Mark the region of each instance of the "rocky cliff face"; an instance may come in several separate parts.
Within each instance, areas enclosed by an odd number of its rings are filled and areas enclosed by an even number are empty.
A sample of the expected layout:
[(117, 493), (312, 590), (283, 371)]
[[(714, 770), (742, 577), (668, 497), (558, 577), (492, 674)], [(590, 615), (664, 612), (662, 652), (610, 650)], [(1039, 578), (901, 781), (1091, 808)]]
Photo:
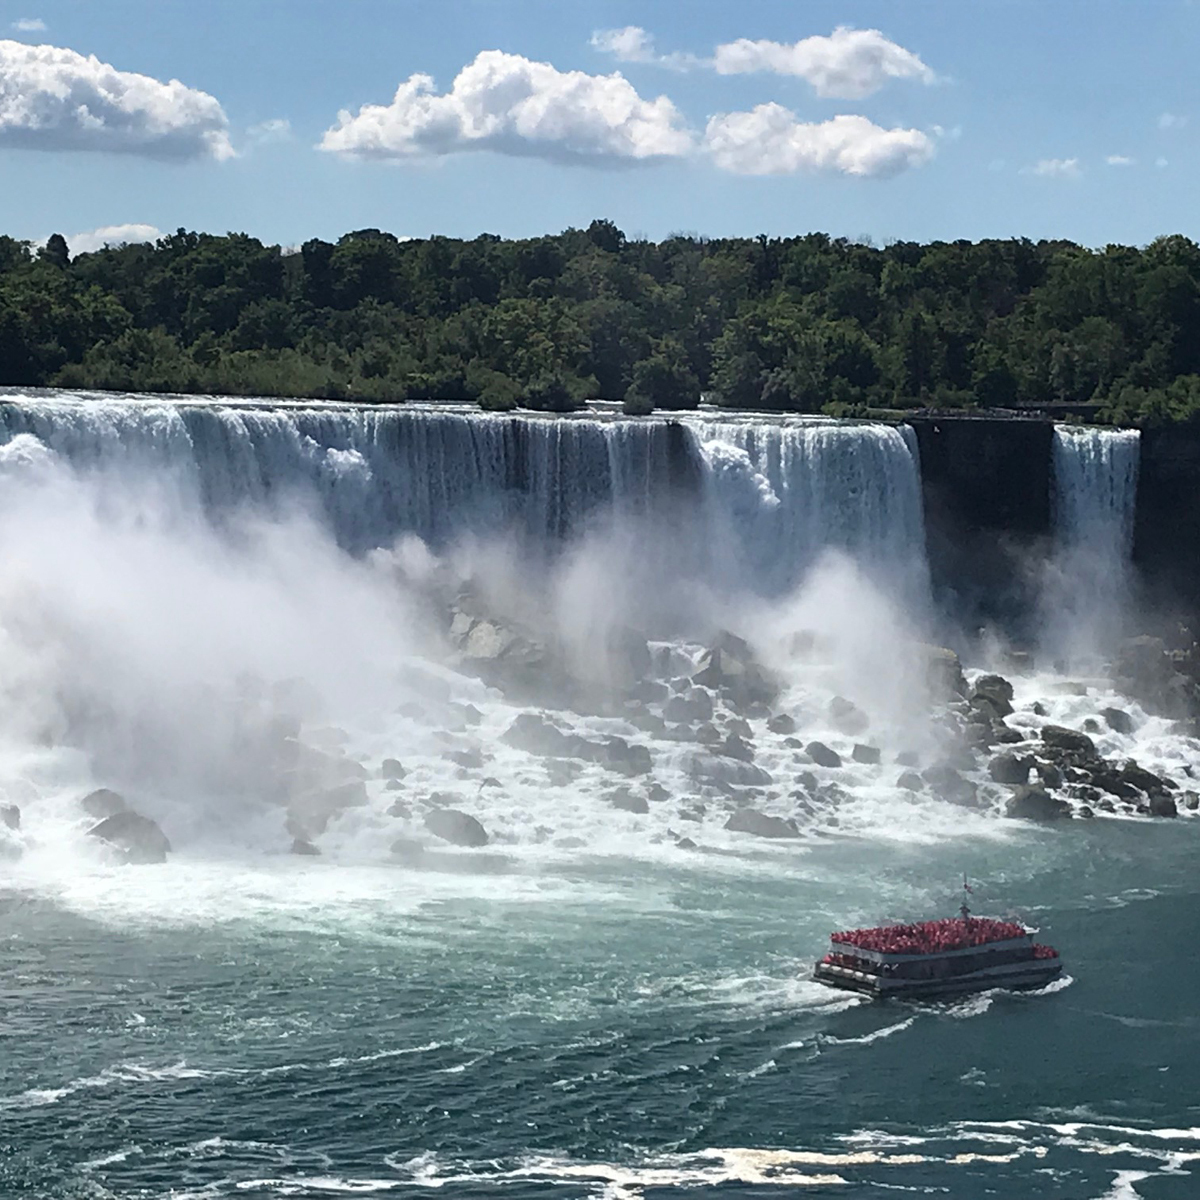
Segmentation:
[(1052, 460), (1053, 427), (1050, 422), (991, 418), (917, 418), (909, 421), (918, 434), (929, 562), (936, 597), (969, 624), (997, 623), (1019, 626), (1037, 608), (1028, 564), (1032, 557), (1044, 553), (1051, 534)]
[(1200, 616), (1200, 430), (1192, 428), (1149, 429), (1142, 433), (1140, 468), (1135, 528), (1134, 562), (1153, 602), (1176, 610), (1191, 621)]

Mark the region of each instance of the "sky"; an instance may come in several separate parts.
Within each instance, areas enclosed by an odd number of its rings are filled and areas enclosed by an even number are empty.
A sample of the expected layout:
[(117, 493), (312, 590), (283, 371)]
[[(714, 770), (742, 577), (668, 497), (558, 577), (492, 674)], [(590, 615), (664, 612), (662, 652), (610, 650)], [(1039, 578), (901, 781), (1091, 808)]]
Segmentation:
[(1195, 0), (720, 0), (53, 0), (23, 0), (0, 5), (0, 232), (37, 241), (60, 231), (74, 252), (176, 230), (237, 231), (286, 246), (372, 226), (406, 237), (535, 236), (610, 218), (631, 237), (792, 235), (815, 231), (875, 242), (995, 237), (1066, 238), (1097, 247), (1179, 232), (1200, 239), (1200, 3)]

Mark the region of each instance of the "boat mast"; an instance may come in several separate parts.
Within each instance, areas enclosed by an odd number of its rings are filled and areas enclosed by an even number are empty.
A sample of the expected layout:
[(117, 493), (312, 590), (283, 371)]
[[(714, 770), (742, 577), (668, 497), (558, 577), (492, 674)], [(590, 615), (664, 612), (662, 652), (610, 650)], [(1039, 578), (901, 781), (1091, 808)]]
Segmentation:
[(960, 909), (960, 913), (965, 926), (970, 924), (970, 909), (967, 900), (967, 896), (973, 892), (968, 882), (965, 872), (963, 878), (963, 900)]

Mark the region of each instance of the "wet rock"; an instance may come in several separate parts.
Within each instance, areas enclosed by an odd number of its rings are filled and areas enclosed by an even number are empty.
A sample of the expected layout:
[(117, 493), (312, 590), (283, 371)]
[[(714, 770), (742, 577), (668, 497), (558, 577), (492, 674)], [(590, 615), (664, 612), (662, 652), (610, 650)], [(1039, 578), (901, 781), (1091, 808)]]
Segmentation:
[(1200, 795), (1193, 791), (1184, 791), (1181, 796), (1181, 800), (1185, 808), (1191, 811), (1195, 811), (1200, 808)]
[(1031, 706), (1031, 711), (1036, 715), (1044, 717), (1047, 713), (1045, 706), (1039, 701), (1035, 701)]
[(1056, 764), (1040, 761), (1035, 761), (1034, 766), (1044, 786), (1051, 789), (1062, 787), (1064, 780), (1063, 771)]
[(1093, 819), (1095, 814), (1093, 810), (1089, 805), (1083, 804), (1076, 810), (1076, 814), (1079, 818), (1088, 819)]
[(447, 706), (469, 726), (476, 726), (481, 723), (483, 716), (482, 712), (471, 703), (452, 702)]
[(126, 864), (149, 864), (165, 862), (172, 846), (156, 822), (129, 809), (125, 809), (106, 817), (88, 831), (89, 835), (105, 842), (117, 850)]
[(654, 781), (647, 787), (647, 798), (652, 803), (660, 803), (670, 799), (670, 793), (665, 787), (656, 781)]
[(1135, 760), (1130, 760), (1121, 768), (1120, 776), (1123, 781), (1144, 792), (1150, 794), (1175, 788), (1172, 782), (1143, 768)]
[(711, 693), (701, 687), (690, 687), (682, 694), (676, 695), (667, 700), (663, 708), (663, 715), (666, 720), (688, 723), (711, 721), (715, 712)]
[(0, 824), (9, 829), (15, 830), (20, 828), (21, 822), (21, 810), (16, 804), (6, 803), (0, 805)]
[(697, 848), (697, 844), (691, 839), (687, 837), (682, 837), (677, 839), (675, 844), (677, 849), (686, 850), (693, 850)]
[(713, 783), (740, 786), (766, 786), (772, 783), (770, 774), (757, 765), (726, 757), (717, 757), (702, 751), (695, 751), (688, 757), (685, 769), (691, 778)]
[(649, 774), (653, 768), (653, 761), (649, 749), (644, 746), (630, 743), (625, 739), (613, 736), (599, 742), (585, 742), (587, 758), (612, 771), (630, 776)]
[(795, 720), (790, 714), (783, 713), (772, 716), (767, 722), (767, 728), (774, 733), (784, 735), (791, 735), (796, 731), (797, 725)]
[(1115, 732), (1127, 735), (1133, 733), (1133, 719), (1125, 710), (1109, 707), (1101, 710), (1101, 715), (1109, 727)]
[(721, 734), (713, 724), (709, 723), (704, 723), (696, 730), (694, 740), (701, 744), (712, 746), (719, 744), (723, 739)]
[(1148, 804), (1150, 815), (1158, 817), (1173, 818), (1179, 816), (1175, 800), (1164, 792), (1150, 797)]
[(923, 660), (926, 682), (935, 699), (944, 700), (954, 696), (967, 696), (968, 687), (958, 655), (950, 649), (922, 644), (916, 647)]
[(829, 716), (832, 723), (838, 731), (848, 736), (856, 736), (866, 732), (869, 726), (869, 719), (855, 704), (841, 696), (835, 696), (829, 703)]
[(404, 789), (404, 784), (402, 780), (396, 779), (391, 779), (386, 782), (384, 786), (386, 791), (399, 791)]
[(394, 758), (386, 758), (381, 762), (380, 777), (388, 781), (400, 781), (406, 777), (407, 772), (400, 762)]
[(390, 816), (406, 819), (412, 818), (412, 808), (409, 802), (403, 799), (398, 799), (390, 805), (387, 811)]
[(580, 757), (583, 739), (575, 735), (566, 734), (541, 713), (519, 713), (507, 730), (501, 736), (501, 741), (515, 748), (540, 756), (570, 758)]
[(446, 752), (443, 757), (461, 767), (468, 770), (481, 770), (485, 762), (482, 752), (476, 749), (463, 749)]
[(90, 816), (99, 820), (127, 811), (129, 806), (124, 797), (119, 793), (107, 788), (100, 788), (89, 793), (81, 799), (80, 804), (84, 811)]
[(714, 752), (720, 755), (737, 759), (743, 762), (752, 762), (754, 758), (754, 748), (742, 737), (730, 732), (723, 742), (714, 748)]
[(738, 832), (769, 839), (792, 839), (800, 836), (798, 828), (793, 820), (769, 815), (750, 808), (741, 808), (732, 814), (725, 824), (724, 828), (733, 832)]
[(902, 773), (897, 779), (896, 786), (904, 790), (915, 793), (924, 790), (924, 782), (921, 776), (914, 771), (909, 770)]
[(1027, 783), (1030, 770), (1036, 765), (1032, 758), (1011, 753), (1002, 753), (993, 758), (989, 764), (988, 771), (992, 779), (998, 783), (1018, 785)]
[(693, 683), (722, 692), (736, 707), (754, 703), (771, 704), (777, 697), (779, 688), (774, 676), (758, 662), (751, 647), (743, 639), (727, 632), (722, 632), (702, 657), (700, 669), (693, 677)]
[(393, 841), (390, 848), (392, 855), (409, 865), (417, 865), (423, 860), (425, 849), (424, 845), (418, 840), (408, 837), (402, 837)]
[(881, 752), (879, 748), (863, 744), (854, 744), (851, 757), (854, 761), (863, 764), (874, 765), (881, 763)]
[(435, 836), (452, 844), (465, 847), (477, 848), (488, 844), (489, 838), (482, 824), (474, 817), (459, 810), (448, 808), (438, 808), (426, 813), (424, 820), (425, 827)]
[(1012, 714), (1013, 687), (1010, 682), (995, 673), (979, 677), (975, 682), (971, 696), (972, 703), (985, 702), (993, 709), (998, 717), (1002, 718)]
[(1091, 734), (1095, 734), (1101, 732), (1101, 727), (1099, 721), (1091, 717), (1087, 717), (1082, 723), (1083, 731)]
[(672, 694), (671, 690), (666, 683), (648, 678), (639, 680), (627, 690), (626, 695), (629, 700), (642, 704), (666, 702)]
[(302, 837), (295, 837), (290, 848), (290, 853), (301, 856), (320, 856), (321, 852), (312, 842)]
[(815, 792), (819, 785), (819, 781), (815, 774), (809, 771), (802, 771), (796, 775), (795, 782), (810, 793)]
[(752, 738), (753, 732), (752, 728), (748, 721), (740, 717), (733, 717), (725, 720), (725, 725), (726, 733), (734, 735), (748, 740)]
[(557, 787), (567, 787), (576, 781), (584, 769), (583, 764), (573, 760), (565, 759), (550, 759), (545, 762), (544, 768), (551, 785)]
[(608, 801), (611, 806), (618, 810), (640, 815), (648, 813), (649, 807), (647, 800), (641, 796), (630, 793), (626, 788), (609, 794)]
[(895, 764), (910, 768), (917, 768), (920, 764), (920, 757), (915, 751), (902, 751), (895, 756)]
[(842, 766), (842, 758), (838, 753), (823, 743), (815, 741), (809, 743), (805, 748), (808, 756), (818, 765), (828, 768), (837, 768)]
[(1039, 821), (1048, 821), (1060, 819), (1070, 816), (1070, 806), (1067, 802), (1052, 796), (1040, 788), (1025, 785), (1016, 788), (1006, 805), (1006, 815), (1012, 818)]
[(1043, 742), (1047, 745), (1091, 758), (1096, 757), (1096, 749), (1093, 740), (1085, 734), (1058, 725), (1045, 725), (1041, 732)]
[(1026, 735), (1019, 730), (1011, 728), (1002, 722), (997, 722), (993, 727), (993, 732), (996, 742), (1000, 744), (1017, 744), (1027, 740)]
[(1131, 800), (1138, 797), (1138, 790), (1131, 784), (1122, 778), (1118, 772), (1107, 767), (1089, 772), (1088, 778), (1091, 785), (1101, 790), (1124, 800)]
[(977, 786), (971, 781), (963, 777), (957, 769), (947, 760), (933, 765), (922, 773), (922, 778), (936, 797), (951, 803), (969, 806), (976, 804), (978, 796)]

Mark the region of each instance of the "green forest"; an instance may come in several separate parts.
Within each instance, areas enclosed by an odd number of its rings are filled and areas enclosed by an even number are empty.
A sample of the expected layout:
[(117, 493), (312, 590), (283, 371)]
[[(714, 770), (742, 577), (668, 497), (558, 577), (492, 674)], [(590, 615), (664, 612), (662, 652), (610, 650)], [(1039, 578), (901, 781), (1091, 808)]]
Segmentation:
[(1161, 237), (1144, 248), (1114, 245), (1097, 250), (1062, 241), (898, 242), (882, 247), (816, 234), (781, 239), (672, 236), (658, 243), (627, 238), (612, 222), (597, 220), (588, 227), (534, 239), (404, 240), (372, 228), (286, 250), (241, 234), (218, 236), (181, 230), (158, 241), (74, 255), (60, 234), (40, 246), (0, 236), (0, 382), (7, 385), (332, 398), (369, 402), (435, 398), (472, 400), (486, 408), (570, 411), (591, 398), (622, 400), (628, 412), (695, 407), (702, 398), (727, 407), (851, 415), (880, 409), (1056, 409), (1116, 422), (1149, 424), (1188, 419), (1200, 411), (1200, 246), (1183, 236)]

